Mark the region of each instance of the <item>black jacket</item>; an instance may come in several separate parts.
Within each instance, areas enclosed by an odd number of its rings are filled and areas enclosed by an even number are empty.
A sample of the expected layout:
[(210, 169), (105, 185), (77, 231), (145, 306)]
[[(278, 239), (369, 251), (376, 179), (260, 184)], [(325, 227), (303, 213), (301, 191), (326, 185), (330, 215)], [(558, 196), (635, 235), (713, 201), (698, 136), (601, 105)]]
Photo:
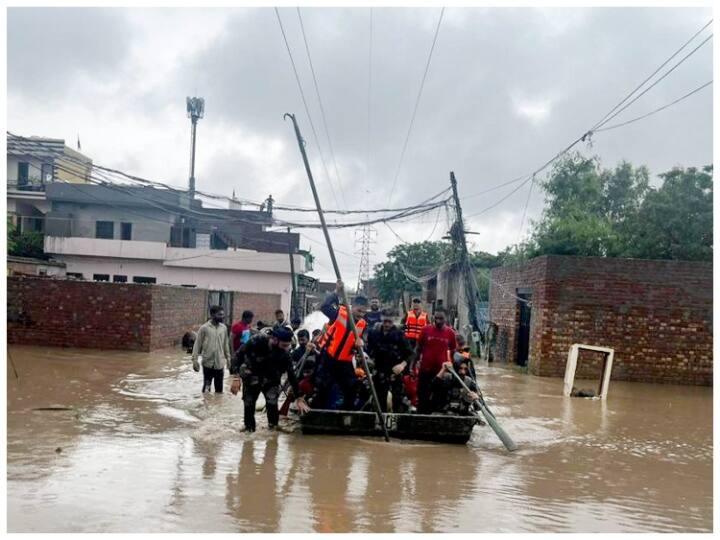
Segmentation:
[(295, 396), (299, 396), (298, 382), (294, 371), (291, 367), (290, 354), (277, 347), (271, 348), (268, 335), (257, 334), (239, 349), (231, 364), (230, 373), (238, 374), (245, 380), (246, 384), (280, 385), (282, 374), (286, 372)]
[(375, 362), (375, 367), (377, 371), (388, 374), (394, 366), (409, 358), (411, 354), (409, 346), (403, 335), (402, 331), (394, 325), (386, 334), (381, 327), (369, 331), (367, 343), (367, 353)]

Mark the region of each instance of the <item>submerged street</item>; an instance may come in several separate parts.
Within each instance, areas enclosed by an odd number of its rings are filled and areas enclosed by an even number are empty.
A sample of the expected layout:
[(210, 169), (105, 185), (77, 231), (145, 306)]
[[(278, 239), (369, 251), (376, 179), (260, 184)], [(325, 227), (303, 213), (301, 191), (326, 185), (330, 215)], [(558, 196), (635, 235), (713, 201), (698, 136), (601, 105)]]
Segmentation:
[(607, 402), (561, 397), (562, 380), (533, 377), (506, 368), (479, 366), (479, 381), (498, 419), (520, 448), (509, 455), (489, 427), (476, 427), (468, 445), (462, 446), (367, 438), (303, 436), (293, 421), (281, 421), (284, 432), (268, 432), (264, 413), (257, 413), (258, 432), (242, 434), (242, 401), (226, 389), (223, 395), (201, 395), (202, 380), (180, 349), (144, 353), (10, 346), (19, 379), (8, 369), (8, 531), (13, 532), (590, 532), (712, 532), (712, 388), (611, 382)]

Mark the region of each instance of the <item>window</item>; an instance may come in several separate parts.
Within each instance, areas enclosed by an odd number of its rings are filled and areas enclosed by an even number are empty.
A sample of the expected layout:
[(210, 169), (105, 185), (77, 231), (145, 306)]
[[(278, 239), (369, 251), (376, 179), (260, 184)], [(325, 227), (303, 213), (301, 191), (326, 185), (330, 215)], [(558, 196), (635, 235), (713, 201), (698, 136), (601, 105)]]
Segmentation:
[(121, 240), (132, 240), (132, 223), (126, 222), (122, 222), (121, 225)]
[(133, 277), (133, 283), (148, 284), (152, 284), (156, 283), (156, 278), (152, 277), (137, 276)]
[(96, 221), (96, 238), (103, 239), (114, 239), (114, 222), (110, 221)]
[(18, 162), (18, 176), (17, 181), (19, 186), (27, 185), (29, 182), (29, 163), (25, 162)]
[(110, 276), (106, 274), (93, 274), (93, 281), (96, 281), (109, 282), (109, 280)]
[(53, 164), (49, 163), (43, 163), (41, 166), (41, 183), (51, 183), (54, 178), (53, 168)]
[(38, 275), (41, 276), (47, 276), (47, 269), (41, 268), (39, 268), (38, 271)]
[(127, 281), (127, 276), (125, 275), (114, 275), (113, 278), (113, 282), (120, 283), (126, 283)]
[(69, 278), (80, 279), (80, 280), (84, 279), (84, 277), (82, 273), (66, 272), (66, 276)]

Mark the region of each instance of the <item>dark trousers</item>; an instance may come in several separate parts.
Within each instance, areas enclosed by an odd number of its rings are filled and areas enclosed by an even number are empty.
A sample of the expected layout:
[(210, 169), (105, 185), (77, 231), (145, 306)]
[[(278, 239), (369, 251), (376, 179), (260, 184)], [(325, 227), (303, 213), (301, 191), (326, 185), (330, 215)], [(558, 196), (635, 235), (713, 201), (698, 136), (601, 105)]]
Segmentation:
[(223, 389), (224, 369), (214, 369), (203, 366), (203, 392), (209, 392), (214, 381), (215, 393), (222, 393)]
[(418, 375), (417, 395), (418, 397), (418, 413), (423, 414), (431, 414), (434, 408), (432, 398), (432, 383), (436, 374), (432, 372), (424, 372), (420, 371)]
[(278, 402), (280, 391), (280, 384), (265, 383), (249, 384), (243, 384), (244, 421), (245, 428), (252, 431), (256, 430), (255, 413), (256, 404), (261, 392), (264, 395), (269, 426), (277, 426), (279, 421), (279, 415)]
[(405, 406), (403, 402), (404, 392), (404, 387), (402, 379), (402, 375), (396, 376), (384, 373), (378, 373), (374, 376), (373, 380), (382, 412), (387, 412), (387, 398), (388, 392), (392, 391), (392, 410), (394, 413), (405, 412)]
[(330, 370), (332, 378), (337, 385), (343, 397), (340, 410), (353, 410), (356, 394), (356, 378), (352, 362), (340, 361), (331, 361)]

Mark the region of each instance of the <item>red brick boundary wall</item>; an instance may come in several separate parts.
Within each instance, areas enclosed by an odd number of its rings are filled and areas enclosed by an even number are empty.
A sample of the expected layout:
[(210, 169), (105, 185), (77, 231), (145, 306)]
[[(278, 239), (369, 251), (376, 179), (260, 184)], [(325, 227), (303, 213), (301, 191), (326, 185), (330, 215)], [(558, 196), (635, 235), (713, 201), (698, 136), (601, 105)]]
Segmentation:
[[(236, 292), (233, 295), (233, 316), (236, 321), (240, 320), (243, 311), (248, 309), (254, 313), (253, 326), (258, 320), (270, 325), (274, 324), (275, 320), (274, 311), (281, 308), (281, 294), (256, 293)], [(287, 318), (289, 313), (285, 313)]]
[[(532, 292), (532, 303), (528, 368), (530, 373), (542, 376), (563, 377), (568, 351), (573, 342), (615, 348), (615, 357), (612, 378), (616, 380), (699, 385), (712, 385), (712, 264), (695, 262), (564, 256), (542, 256), (520, 264), (493, 269), (490, 293), (490, 317), (498, 326), (495, 359), (514, 364), (517, 352), (517, 330), (519, 321), (518, 290)], [(581, 352), (576, 378), (600, 378), (601, 356)]]
[[(7, 340), (9, 344), (20, 344), (69, 347), (149, 351), (178, 345), (184, 333), (198, 328), (207, 318), (208, 290), (170, 286), (65, 280), (36, 277), (7, 277)], [(269, 294), (234, 292), (234, 309), (249, 309), (269, 318), (280, 305), (280, 294)], [(236, 311), (238, 319), (241, 311)]]

